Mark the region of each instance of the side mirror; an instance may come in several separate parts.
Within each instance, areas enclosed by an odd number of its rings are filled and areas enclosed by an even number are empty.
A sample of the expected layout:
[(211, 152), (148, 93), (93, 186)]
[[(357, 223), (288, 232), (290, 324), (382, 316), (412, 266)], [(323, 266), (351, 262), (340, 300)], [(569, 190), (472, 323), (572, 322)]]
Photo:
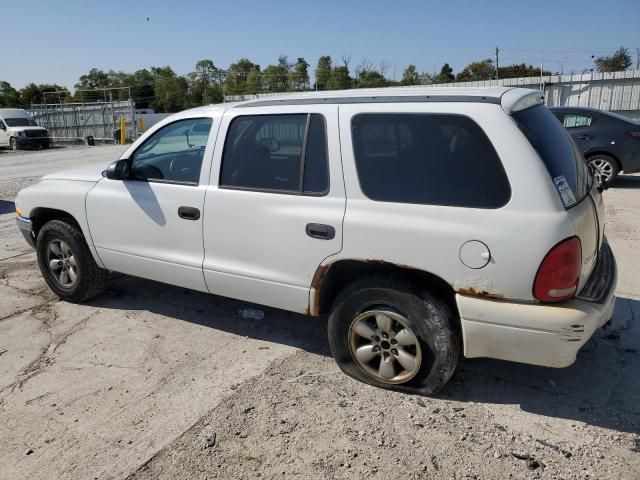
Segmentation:
[(6, 131), (6, 127), (4, 123), (0, 121), (0, 129)]
[(128, 159), (121, 159), (111, 163), (104, 172), (104, 176), (109, 179), (116, 180), (124, 180), (129, 178), (130, 171), (129, 167), (129, 163)]

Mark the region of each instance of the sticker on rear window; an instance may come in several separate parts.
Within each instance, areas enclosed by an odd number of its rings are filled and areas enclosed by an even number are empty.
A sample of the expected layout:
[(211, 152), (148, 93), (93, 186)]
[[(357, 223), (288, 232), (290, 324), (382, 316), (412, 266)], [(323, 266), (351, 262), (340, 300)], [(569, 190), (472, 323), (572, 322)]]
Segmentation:
[(559, 176), (553, 179), (557, 189), (562, 199), (564, 205), (568, 208), (575, 204), (576, 202), (573, 192), (571, 188), (567, 182), (564, 174)]

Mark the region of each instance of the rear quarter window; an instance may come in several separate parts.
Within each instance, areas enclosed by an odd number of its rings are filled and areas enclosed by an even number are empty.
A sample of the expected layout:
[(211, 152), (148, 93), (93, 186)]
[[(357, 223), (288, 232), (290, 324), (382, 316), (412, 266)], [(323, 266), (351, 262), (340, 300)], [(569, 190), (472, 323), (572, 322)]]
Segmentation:
[(499, 157), (481, 127), (467, 116), (447, 114), (373, 114), (357, 114), (352, 120), (352, 138), (359, 181), (363, 193), (372, 200), (390, 202), (480, 208), (490, 209), (502, 207), (509, 201), (511, 193), (509, 182)]
[[(521, 130), (539, 155), (558, 189), (564, 204), (568, 208), (580, 202), (588, 194), (590, 183), (590, 176), (587, 164), (582, 154), (563, 126), (548, 108), (543, 105), (538, 105), (533, 107), (513, 113), (513, 117)], [(567, 195), (563, 190), (565, 184), (569, 186), (572, 195)]]

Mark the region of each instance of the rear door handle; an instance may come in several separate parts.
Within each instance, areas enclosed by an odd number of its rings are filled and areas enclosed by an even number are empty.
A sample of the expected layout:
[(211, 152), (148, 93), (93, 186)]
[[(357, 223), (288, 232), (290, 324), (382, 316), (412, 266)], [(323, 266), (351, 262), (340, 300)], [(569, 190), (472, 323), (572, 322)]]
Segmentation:
[(178, 213), (179, 217), (184, 219), (191, 220), (198, 220), (200, 217), (200, 212), (198, 208), (185, 206), (180, 206), (178, 209)]
[(332, 240), (335, 236), (335, 228), (329, 225), (314, 223), (310, 223), (306, 225), (306, 234), (311, 237), (326, 240)]
[(578, 136), (578, 139), (584, 140), (588, 140), (593, 138), (593, 135), (587, 135), (589, 134), (585, 135)]

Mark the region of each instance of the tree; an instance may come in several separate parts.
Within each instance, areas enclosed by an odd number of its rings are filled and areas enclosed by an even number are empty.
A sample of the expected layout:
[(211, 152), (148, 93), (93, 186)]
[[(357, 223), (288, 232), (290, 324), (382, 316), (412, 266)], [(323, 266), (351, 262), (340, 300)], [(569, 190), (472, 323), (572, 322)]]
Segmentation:
[(0, 81), (0, 108), (13, 108), (18, 107), (21, 105), (19, 92), (14, 88), (8, 82), (4, 81)]
[(250, 72), (254, 70), (256, 71), (260, 71), (260, 66), (251, 62), (248, 58), (242, 58), (229, 66), (224, 84), (225, 84), (225, 94), (230, 95), (237, 95), (245, 93), (247, 78)]
[(218, 69), (214, 64), (212, 60), (206, 59), (197, 62), (194, 71), (187, 75), (187, 79), (189, 84), (190, 98), (190, 102), (192, 106), (205, 105), (211, 103), (222, 101), (222, 90), (217, 81), (219, 77), (219, 73)]
[(468, 65), (460, 72), (456, 75), (456, 81), (472, 81), (493, 79), (495, 75), (495, 69), (493, 65), (493, 61), (491, 59), (487, 59), (477, 62), (473, 62)]
[[(531, 77), (537, 77), (541, 75), (541, 74), (540, 67), (535, 67), (531, 65), (527, 65), (524, 63), (519, 64), (515, 64), (503, 67), (499, 67), (499, 79), (508, 78)], [(542, 75), (552, 75), (552, 72), (543, 70)]]
[(263, 84), (267, 92), (284, 92), (290, 89), (289, 86), (289, 73), (290, 68), (287, 56), (281, 55), (278, 59), (278, 63), (275, 65), (270, 65), (265, 68), (263, 74)]
[(263, 83), (263, 78), (262, 73), (258, 70), (251, 70), (248, 75), (245, 86), (246, 93), (253, 94), (262, 92), (264, 88)]
[(400, 84), (404, 86), (415, 85), (420, 85), (421, 83), (420, 76), (417, 70), (415, 65), (411, 64), (403, 71), (403, 76), (400, 82)]
[(154, 94), (155, 98), (153, 104), (154, 108), (162, 112), (176, 112), (182, 110), (185, 106), (185, 99), (187, 96), (188, 82), (184, 77), (180, 77), (175, 74), (171, 67), (167, 66), (165, 67), (151, 67), (151, 73), (154, 79)]
[(598, 72), (611, 72), (627, 70), (632, 64), (632, 60), (630, 55), (628, 49), (624, 47), (620, 47), (613, 55), (596, 58), (594, 62)]
[(79, 82), (75, 84), (75, 89), (90, 89), (103, 88), (112, 86), (112, 79), (109, 74), (103, 71), (96, 68), (92, 68), (87, 74), (83, 75), (79, 78)]
[[(28, 108), (31, 104), (52, 103), (57, 103), (62, 100), (62, 101), (71, 99), (70, 94), (66, 88), (56, 84), (38, 84), (30, 83), (19, 91), (20, 99), (20, 103), (23, 108)], [(58, 95), (52, 95), (53, 92), (62, 92)]]
[(297, 90), (304, 90), (309, 89), (310, 84), (308, 71), (309, 65), (304, 58), (299, 57), (296, 62), (290, 69), (289, 74), (289, 84), (292, 89)]
[(327, 85), (327, 89), (331, 90), (348, 89), (352, 87), (353, 80), (350, 76), (348, 66), (341, 66), (332, 68), (331, 76)]
[(332, 74), (332, 60), (330, 56), (321, 56), (318, 61), (317, 66), (315, 73), (316, 83), (316, 88), (319, 90), (327, 90)]
[(433, 78), (433, 83), (447, 83), (452, 82), (456, 79), (453, 73), (453, 70), (448, 63), (444, 63), (442, 67), (439, 74)]

